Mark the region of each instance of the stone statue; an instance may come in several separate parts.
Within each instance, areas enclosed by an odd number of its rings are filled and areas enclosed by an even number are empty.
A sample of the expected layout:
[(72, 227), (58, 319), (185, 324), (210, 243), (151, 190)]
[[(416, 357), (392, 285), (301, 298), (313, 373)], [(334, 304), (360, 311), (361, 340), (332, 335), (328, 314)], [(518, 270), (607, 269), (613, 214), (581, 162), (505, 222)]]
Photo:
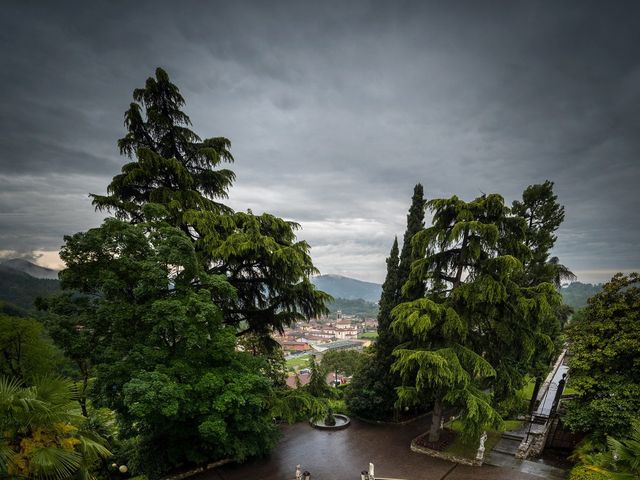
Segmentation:
[(487, 434), (485, 430), (480, 438), (479, 448), (478, 448), (476, 456), (476, 460), (481, 461), (483, 460), (485, 449), (485, 443), (487, 438)]
[(299, 463), (296, 467), (295, 478), (296, 480), (300, 480), (302, 479), (302, 475), (301, 466)]

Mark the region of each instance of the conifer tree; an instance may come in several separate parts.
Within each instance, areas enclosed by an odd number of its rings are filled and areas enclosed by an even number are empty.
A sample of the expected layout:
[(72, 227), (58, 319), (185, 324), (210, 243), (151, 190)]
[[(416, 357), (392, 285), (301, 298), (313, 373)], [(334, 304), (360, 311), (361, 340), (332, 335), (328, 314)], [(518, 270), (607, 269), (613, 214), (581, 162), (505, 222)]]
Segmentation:
[[(456, 198), (431, 200), (427, 204), (433, 213), (432, 226), (418, 233), (414, 241), (416, 252), (421, 258), (413, 263), (408, 286), (417, 283), (427, 286), (426, 297), (399, 305), (394, 310), (393, 330), (408, 341), (395, 350), (396, 361), (392, 367), (402, 375), (405, 384), (398, 391), (400, 405), (416, 404), (427, 391), (432, 393), (435, 401), (433, 421), (429, 434), (430, 441), (438, 440), (442, 413), (446, 405), (461, 407), (466, 433), (476, 438), (483, 428), (499, 423), (500, 419), (489, 397), (482, 392), (481, 382), (491, 377), (495, 395), (502, 396), (504, 391), (511, 392), (522, 379), (537, 343), (548, 341), (534, 317), (554, 315), (549, 303), (557, 302), (557, 293), (550, 284), (541, 284), (524, 290), (518, 282), (522, 271), (522, 261), (516, 256), (501, 251), (507, 244), (515, 255), (525, 252), (521, 218), (510, 216), (501, 196), (493, 194), (482, 196), (468, 203)], [(505, 242), (504, 237), (508, 233), (510, 238)]]
[(148, 78), (144, 87), (133, 90), (134, 101), (125, 114), (126, 135), (118, 142), (120, 152), (132, 159), (112, 181), (107, 190), (107, 195), (92, 195), (96, 209), (111, 211), (119, 218), (136, 223), (143, 221), (145, 204), (160, 204), (170, 214), (166, 220), (190, 236), (195, 243), (200, 260), (209, 275), (223, 275), (236, 291), (234, 296), (212, 294), (212, 300), (224, 310), (224, 324), (236, 327), (238, 334), (255, 333), (263, 336), (297, 321), (328, 313), (325, 303), (331, 298), (313, 287), (310, 276), (317, 273), (309, 254), (309, 245), (303, 241), (297, 241), (295, 233), (299, 225), (268, 214), (254, 215), (250, 212), (235, 212), (218, 201), (225, 198), (235, 176), (230, 169), (217, 169), (221, 163), (234, 161), (230, 151), (230, 141), (223, 137), (202, 139), (189, 128), (191, 119), (182, 111), (184, 99), (165, 71), (158, 67), (154, 77)]
[[(391, 328), (392, 317), (391, 312), (403, 299), (402, 288), (408, 278), (411, 265), (416, 258), (412, 245), (413, 236), (424, 227), (424, 207), (423, 188), (421, 184), (417, 184), (414, 189), (411, 205), (407, 217), (407, 226), (404, 236), (402, 252), (399, 257), (398, 241), (396, 237), (387, 260), (387, 273), (383, 284), (378, 316), (378, 334), (371, 362), (364, 362), (362, 367), (353, 380), (352, 394), (349, 398), (350, 408), (358, 414), (370, 418), (387, 419), (398, 412), (395, 406), (396, 390), (401, 384), (400, 376), (391, 370), (393, 362), (393, 350), (402, 342), (396, 333)], [(422, 285), (416, 283), (409, 286), (404, 298), (418, 299), (424, 291)]]
[(106, 196), (93, 195), (95, 208), (113, 212), (117, 218), (107, 218), (100, 227), (66, 237), (60, 254), (68, 268), (60, 274), (63, 289), (84, 295), (69, 295), (47, 305), (55, 312), (50, 321), (66, 319), (63, 333), (91, 332), (96, 341), (88, 355), (95, 372), (93, 405), (104, 404), (118, 413), (121, 437), (139, 443), (129, 464), (154, 479), (171, 469), (228, 458), (239, 460), (268, 452), (278, 437), (272, 416), (290, 419), (304, 411), (316, 417), (326, 408), (304, 391), (292, 394), (279, 387), (279, 359), (269, 364), (263, 355), (239, 351), (237, 336), (250, 333), (262, 340), (291, 322), (326, 313), (328, 295), (315, 289), (309, 278), (315, 271), (306, 242), (296, 240), (296, 224), (268, 214), (238, 213), (219, 203), (234, 177), (230, 170), (215, 170), (221, 162), (232, 161), (228, 139), (216, 138), (201, 140), (188, 127), (190, 121), (181, 109), (185, 102), (164, 71), (159, 68), (142, 89), (134, 91), (134, 102), (125, 115), (126, 135), (119, 143), (121, 152), (133, 158), (111, 182)]
[[(554, 245), (557, 238), (555, 233), (564, 220), (564, 207), (560, 205), (553, 191), (553, 182), (547, 180), (542, 184), (530, 185), (524, 190), (521, 201), (514, 201), (512, 205), (512, 213), (524, 219), (526, 224), (525, 233), (525, 244), (529, 251), (529, 255), (524, 259), (524, 266), (523, 285), (527, 286), (539, 284), (543, 282), (553, 283), (559, 290), (563, 281), (572, 281), (577, 278), (566, 266), (562, 265), (557, 257), (551, 257), (550, 252)], [(530, 373), (535, 376), (535, 383), (529, 409), (533, 410), (537, 395), (550, 361), (553, 354), (560, 346), (555, 349), (549, 349), (546, 345), (542, 345), (536, 352), (531, 366)], [(559, 339), (560, 330), (573, 310), (565, 305), (557, 305), (555, 318), (548, 318), (540, 327), (549, 337), (555, 340)]]
[[(409, 277), (410, 270), (412, 264), (417, 258), (413, 250), (412, 241), (415, 235), (424, 228), (425, 202), (424, 197), (423, 186), (419, 183), (415, 185), (410, 208), (407, 217), (407, 227), (404, 236), (398, 271), (399, 287), (401, 289)], [(410, 289), (400, 293), (400, 298), (404, 301), (414, 300), (423, 296), (424, 289), (421, 285), (416, 283), (411, 285)]]
[(558, 203), (557, 198), (553, 191), (554, 183), (548, 180), (541, 184), (529, 185), (523, 193), (522, 201), (514, 201), (512, 205), (512, 213), (526, 220), (525, 243), (530, 251), (530, 257), (524, 262), (526, 281), (530, 284), (545, 282), (553, 283), (560, 287), (560, 281), (575, 280), (573, 273), (559, 262), (557, 257), (550, 257), (550, 252), (557, 239), (555, 233), (565, 218), (564, 207)]
[(399, 297), (399, 272), (398, 241), (395, 237), (389, 256), (386, 261), (387, 265), (387, 273), (382, 288), (381, 298), (379, 303), (378, 324), (378, 337), (376, 343), (376, 356), (378, 362), (385, 363), (392, 359), (392, 355), (393, 350), (397, 345), (397, 338), (390, 328), (391, 320), (391, 312), (398, 303)]
[(397, 338), (390, 328), (391, 320), (391, 311), (397, 305), (399, 297), (399, 284), (398, 277), (399, 259), (398, 241), (395, 237), (387, 262), (387, 271), (379, 304), (378, 321), (378, 336), (373, 351), (365, 354), (369, 357), (362, 362), (360, 367), (355, 373), (348, 390), (346, 400), (350, 411), (361, 417), (375, 419), (386, 419), (393, 413), (396, 396), (394, 389), (393, 374), (389, 371), (393, 360), (392, 353), (397, 344)]
[(215, 199), (225, 198), (235, 176), (231, 170), (226, 169), (214, 170), (223, 162), (234, 162), (230, 150), (230, 141), (223, 137), (208, 138), (203, 140), (188, 127), (192, 124), (189, 117), (180, 109), (186, 104), (177, 86), (171, 82), (167, 73), (162, 68), (156, 68), (155, 77), (148, 78), (144, 88), (135, 89), (133, 95), (134, 100), (125, 114), (126, 135), (118, 141), (119, 152), (134, 160), (122, 166), (122, 173), (115, 176), (108, 187), (106, 196), (91, 195), (96, 209), (112, 211), (119, 218), (142, 221), (142, 205), (152, 202), (164, 205), (171, 213), (175, 222), (179, 224), (183, 222), (181, 215), (189, 209), (217, 211), (231, 211)]

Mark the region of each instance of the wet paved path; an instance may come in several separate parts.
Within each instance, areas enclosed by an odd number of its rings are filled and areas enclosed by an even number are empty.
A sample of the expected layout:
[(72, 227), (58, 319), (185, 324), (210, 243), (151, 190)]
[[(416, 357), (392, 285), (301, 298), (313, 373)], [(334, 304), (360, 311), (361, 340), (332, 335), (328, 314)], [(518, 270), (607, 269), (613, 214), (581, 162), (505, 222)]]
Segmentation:
[(313, 429), (306, 422), (283, 427), (283, 438), (268, 458), (249, 462), (241, 465), (229, 465), (194, 476), (193, 480), (293, 480), (296, 464), (301, 464), (302, 469), (310, 471), (312, 480), (357, 480), (361, 471), (367, 469), (369, 461), (375, 463), (375, 476), (411, 480), (541, 480), (539, 477), (505, 468), (487, 466), (479, 467), (466, 467), (412, 452), (409, 447), (411, 439), (427, 430), (430, 418), (426, 417), (406, 425), (372, 425), (353, 419), (351, 426), (344, 430), (330, 432)]

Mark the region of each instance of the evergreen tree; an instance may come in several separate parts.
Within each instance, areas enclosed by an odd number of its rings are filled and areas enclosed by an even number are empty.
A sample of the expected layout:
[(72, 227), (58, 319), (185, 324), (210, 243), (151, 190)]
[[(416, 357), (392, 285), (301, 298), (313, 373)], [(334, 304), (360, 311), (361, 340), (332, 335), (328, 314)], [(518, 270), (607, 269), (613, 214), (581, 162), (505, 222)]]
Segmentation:
[(512, 213), (524, 219), (526, 223), (525, 238), (525, 245), (530, 249), (530, 255), (524, 264), (526, 279), (527, 283), (532, 284), (543, 282), (555, 283), (560, 288), (560, 281), (575, 280), (575, 275), (560, 263), (557, 257), (550, 258), (550, 252), (557, 239), (555, 233), (565, 218), (564, 207), (558, 203), (557, 198), (553, 191), (553, 182), (548, 180), (541, 184), (529, 185), (523, 193), (522, 201), (514, 201), (512, 205)]
[(387, 362), (390, 367), (393, 349), (398, 345), (397, 337), (392, 331), (390, 327), (392, 319), (391, 312), (399, 302), (399, 292), (400, 288), (398, 246), (397, 238), (395, 238), (389, 256), (386, 261), (387, 265), (387, 273), (382, 288), (381, 298), (379, 303), (378, 324), (378, 336), (375, 349), (376, 353), (377, 361), (383, 364)]
[[(482, 391), (487, 379), (493, 377), (494, 398), (500, 398), (514, 391), (521, 385), (536, 344), (550, 341), (539, 328), (536, 317), (553, 315), (551, 305), (558, 300), (556, 291), (550, 284), (542, 284), (524, 289), (518, 281), (522, 274), (522, 261), (516, 256), (525, 252), (522, 219), (510, 215), (501, 196), (493, 194), (482, 196), (468, 203), (456, 198), (431, 200), (427, 204), (433, 213), (433, 225), (418, 233), (414, 239), (415, 251), (421, 258), (413, 263), (408, 286), (416, 283), (427, 286), (426, 297), (399, 305), (394, 309), (392, 329), (407, 341), (394, 351), (396, 358), (393, 368), (401, 374), (405, 383), (398, 391), (400, 405), (414, 404), (422, 401), (426, 393), (434, 396), (434, 413), (429, 435), (431, 442), (438, 439), (442, 413), (446, 405), (461, 408), (466, 434), (476, 438), (484, 428), (499, 423), (500, 419), (492, 404), (492, 400)], [(507, 246), (513, 254), (503, 253)]]
[[(415, 235), (424, 228), (425, 201), (424, 199), (423, 186), (419, 183), (415, 185), (410, 208), (407, 217), (407, 227), (404, 235), (402, 248), (398, 270), (398, 280), (399, 288), (401, 289), (409, 277), (412, 263), (418, 258), (414, 253), (412, 242)], [(419, 283), (413, 283), (407, 290), (400, 293), (400, 297), (404, 301), (414, 300), (423, 296), (424, 289)]]
[(195, 241), (200, 261), (209, 275), (224, 275), (236, 292), (235, 297), (218, 296), (212, 291), (212, 300), (223, 309), (225, 324), (238, 328), (238, 334), (253, 332), (264, 336), (274, 330), (281, 331), (293, 322), (328, 313), (326, 303), (331, 297), (315, 289), (308, 277), (319, 272), (313, 266), (307, 242), (296, 240), (295, 232), (300, 226), (268, 214), (256, 215), (234, 211), (215, 200), (225, 198), (234, 178), (233, 172), (227, 169), (215, 170), (222, 162), (233, 162), (229, 140), (219, 137), (202, 140), (188, 127), (191, 123), (189, 117), (181, 110), (185, 101), (164, 70), (157, 68), (155, 77), (148, 78), (144, 88), (134, 89), (134, 102), (125, 114), (126, 136), (117, 142), (121, 152), (135, 160), (122, 167), (122, 173), (113, 178), (106, 196), (92, 195), (95, 208), (114, 212), (117, 218), (140, 222), (144, 217), (144, 206), (149, 203), (162, 205), (169, 215), (166, 221), (180, 228)]
[(365, 353), (366, 358), (361, 363), (360, 368), (356, 371), (347, 391), (346, 400), (349, 410), (356, 415), (361, 417), (381, 420), (389, 418), (393, 413), (396, 396), (390, 368), (393, 361), (392, 353), (397, 344), (396, 336), (390, 329), (392, 309), (397, 305), (399, 296), (398, 267), (399, 269), (398, 242), (395, 237), (387, 262), (387, 273), (383, 285), (378, 314), (378, 336), (372, 352)]
[(112, 211), (119, 217), (141, 222), (142, 208), (148, 202), (163, 204), (171, 214), (174, 223), (183, 224), (182, 214), (189, 209), (215, 211), (231, 211), (215, 200), (227, 197), (227, 191), (235, 177), (234, 173), (227, 169), (214, 170), (223, 162), (233, 162), (233, 157), (229, 151), (230, 141), (222, 136), (203, 140), (194, 132), (187, 127), (191, 125), (189, 117), (180, 109), (186, 104), (177, 86), (171, 82), (167, 73), (162, 68), (156, 68), (155, 77), (148, 78), (144, 88), (135, 89), (133, 95), (134, 100), (125, 114), (126, 135), (117, 142), (121, 153), (135, 160), (123, 166), (121, 174), (115, 176), (108, 187), (106, 196), (91, 195), (96, 209)]
[(421, 297), (424, 291), (423, 285), (417, 282), (407, 285), (407, 290), (402, 289), (408, 278), (412, 263), (417, 259), (412, 244), (413, 236), (424, 228), (424, 210), (425, 204), (422, 185), (418, 183), (414, 188), (411, 205), (407, 217), (407, 227), (404, 235), (402, 251), (399, 256), (398, 242), (396, 237), (387, 260), (387, 272), (380, 299), (378, 317), (378, 334), (371, 362), (364, 362), (352, 381), (351, 393), (347, 399), (351, 410), (361, 416), (378, 419), (387, 419), (399, 412), (395, 406), (396, 390), (401, 384), (400, 376), (391, 370), (394, 359), (392, 352), (402, 341), (390, 327), (392, 320), (391, 312), (401, 301)]
[[(544, 282), (554, 284), (559, 290), (563, 281), (572, 281), (576, 279), (575, 275), (566, 267), (562, 265), (557, 257), (551, 257), (550, 252), (557, 239), (555, 233), (565, 218), (564, 207), (560, 205), (553, 191), (553, 182), (548, 180), (541, 184), (529, 185), (523, 193), (521, 201), (514, 201), (512, 205), (512, 213), (524, 219), (526, 225), (525, 232), (525, 244), (529, 251), (523, 261), (524, 265), (523, 286), (529, 286), (539, 284)], [(544, 344), (536, 350), (530, 372), (536, 379), (529, 410), (533, 409), (542, 382), (554, 353), (560, 348), (560, 330), (573, 310), (565, 305), (561, 304), (556, 307), (556, 318), (548, 318), (540, 327), (556, 344), (556, 348), (550, 349)]]
[[(317, 272), (310, 258), (308, 243), (296, 240), (296, 224), (267, 214), (237, 213), (216, 201), (225, 196), (234, 174), (228, 170), (213, 170), (222, 162), (231, 160), (228, 140), (220, 138), (201, 140), (187, 126), (191, 123), (181, 109), (185, 102), (164, 71), (159, 68), (142, 89), (134, 91), (134, 101), (124, 118), (129, 133), (119, 142), (120, 151), (133, 158), (112, 181), (105, 196), (93, 195), (94, 206), (116, 213), (99, 227), (67, 237), (60, 253), (68, 268), (60, 274), (62, 289), (81, 293), (42, 304), (51, 311), (50, 324), (64, 350), (87, 364), (95, 378), (92, 401), (117, 411), (122, 439), (139, 442), (129, 465), (155, 477), (174, 468), (228, 458), (239, 460), (269, 452), (279, 434), (272, 417), (293, 418), (287, 408), (317, 416), (327, 407), (306, 393), (287, 394), (281, 387), (281, 358), (265, 359), (265, 352), (238, 351), (237, 336), (253, 333), (246, 346), (295, 321), (326, 313), (327, 294), (316, 290), (308, 277)], [(67, 338), (74, 333), (83, 338)]]

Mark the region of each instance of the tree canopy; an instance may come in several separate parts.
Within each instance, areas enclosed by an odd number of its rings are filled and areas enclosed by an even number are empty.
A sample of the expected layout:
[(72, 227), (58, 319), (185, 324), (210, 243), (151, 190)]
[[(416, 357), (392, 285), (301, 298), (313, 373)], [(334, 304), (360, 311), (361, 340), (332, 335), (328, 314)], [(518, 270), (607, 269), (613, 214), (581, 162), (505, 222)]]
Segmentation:
[[(413, 263), (409, 280), (402, 289), (407, 293), (415, 283), (426, 286), (426, 296), (400, 305), (393, 310), (394, 321), (392, 327), (405, 342), (394, 351), (396, 359), (393, 368), (402, 375), (405, 384), (398, 390), (399, 404), (412, 404), (421, 401), (421, 396), (432, 395), (435, 402), (430, 441), (438, 440), (441, 413), (446, 405), (461, 407), (466, 434), (477, 437), (483, 428), (499, 423), (500, 418), (494, 407), (495, 402), (511, 395), (521, 386), (537, 347), (553, 348), (553, 342), (542, 326), (555, 318), (553, 306), (560, 302), (554, 286), (545, 282), (526, 287), (522, 282), (524, 265), (529, 253), (525, 243), (525, 219), (511, 213), (500, 194), (481, 195), (470, 203), (455, 197), (431, 200), (426, 204), (433, 214), (432, 225), (414, 236), (414, 247), (420, 258)], [(482, 392), (488, 385), (492, 386), (493, 400)]]
[(636, 273), (628, 275), (617, 274), (603, 287), (602, 291), (590, 298), (582, 314), (572, 321), (567, 330), (570, 353), (571, 385), (577, 392), (577, 398), (566, 403), (567, 409), (565, 421), (573, 429), (580, 432), (592, 432), (595, 437), (601, 440), (608, 435), (623, 439), (629, 434), (632, 421), (640, 409), (640, 276)]
[[(135, 470), (155, 477), (176, 467), (230, 458), (238, 461), (268, 452), (278, 436), (272, 417), (292, 418), (286, 408), (306, 409), (314, 416), (326, 407), (303, 392), (292, 394), (282, 391), (281, 360), (266, 353), (264, 339), (294, 322), (327, 313), (328, 295), (316, 289), (308, 277), (317, 272), (311, 260), (308, 243), (295, 239), (298, 225), (266, 213), (236, 212), (221, 203), (235, 175), (229, 170), (219, 168), (222, 162), (232, 162), (229, 140), (219, 137), (202, 140), (189, 128), (190, 120), (182, 110), (185, 101), (162, 68), (141, 88), (134, 91), (134, 101), (125, 115), (126, 136), (118, 142), (121, 153), (131, 158), (109, 185), (106, 195), (92, 195), (95, 208), (115, 213), (98, 227), (66, 237), (60, 255), (68, 267), (59, 275), (65, 294), (40, 303), (49, 313), (48, 323), (54, 338), (81, 370), (86, 387), (90, 374), (96, 377), (90, 395), (95, 405), (105, 405), (117, 412), (121, 438), (137, 442), (128, 464)], [(247, 335), (239, 345), (238, 338)]]

